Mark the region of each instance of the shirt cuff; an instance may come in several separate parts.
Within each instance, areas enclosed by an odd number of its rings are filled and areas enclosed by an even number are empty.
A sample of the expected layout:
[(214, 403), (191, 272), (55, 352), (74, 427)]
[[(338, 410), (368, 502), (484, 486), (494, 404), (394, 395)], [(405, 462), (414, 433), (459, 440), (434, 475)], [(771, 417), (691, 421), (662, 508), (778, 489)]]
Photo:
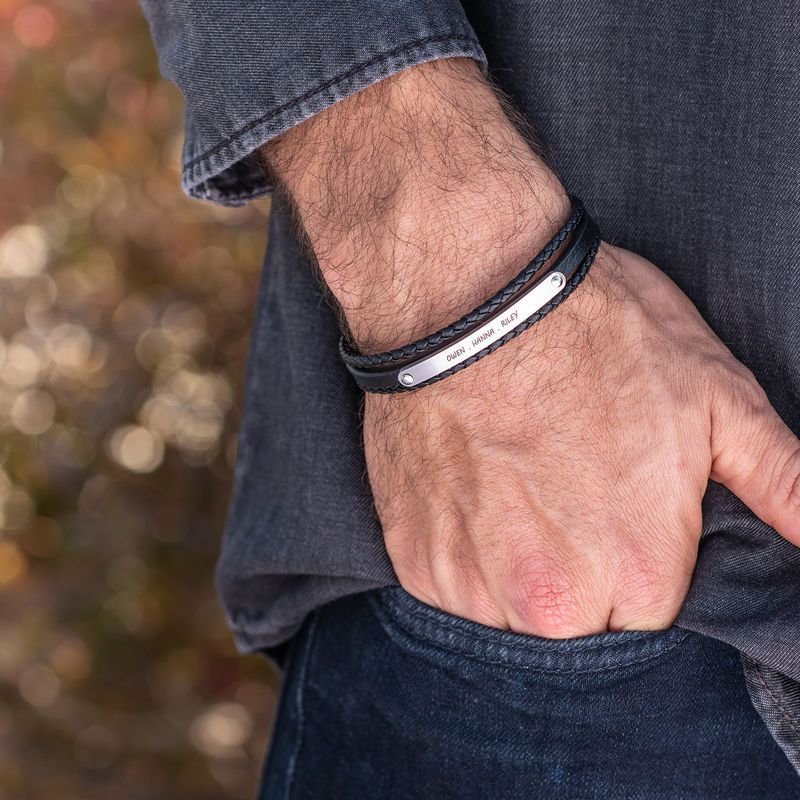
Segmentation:
[[(449, 36), (416, 41), (375, 56), (355, 66), (333, 79), (324, 83), (246, 123), (230, 136), (213, 144), (198, 155), (184, 160), (182, 171), (182, 184), (185, 192), (190, 196), (230, 206), (242, 205), (271, 191), (263, 171), (251, 154), (266, 142), (344, 98), (357, 92), (387, 77), (417, 64), (444, 58), (467, 57), (477, 60), (486, 70), (485, 56), (476, 39), (467, 37)], [(196, 152), (197, 143), (187, 139), (183, 156)]]
[(486, 57), (457, 0), (359, 0), (342, 5), (310, 2), (297, 6), (284, 0), (274, 0), (268, 5), (209, 0), (200, 3), (143, 1), (164, 74), (180, 87), (186, 102), (182, 184), (187, 195), (234, 207), (269, 193), (271, 189), (253, 153), (263, 144), (342, 99), (413, 65), (444, 58), (463, 57), (474, 59), (486, 70)]

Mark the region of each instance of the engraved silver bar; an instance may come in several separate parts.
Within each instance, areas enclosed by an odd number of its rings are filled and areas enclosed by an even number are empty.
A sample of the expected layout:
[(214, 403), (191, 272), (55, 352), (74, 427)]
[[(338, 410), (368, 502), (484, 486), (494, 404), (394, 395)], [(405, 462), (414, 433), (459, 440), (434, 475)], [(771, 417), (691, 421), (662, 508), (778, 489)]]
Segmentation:
[(408, 387), (417, 385), (457, 365), (493, 343), (527, 320), (558, 294), (565, 284), (565, 277), (563, 273), (555, 271), (549, 273), (522, 295), (517, 300), (479, 328), (460, 338), (442, 350), (421, 361), (400, 371), (398, 378), (401, 385)]

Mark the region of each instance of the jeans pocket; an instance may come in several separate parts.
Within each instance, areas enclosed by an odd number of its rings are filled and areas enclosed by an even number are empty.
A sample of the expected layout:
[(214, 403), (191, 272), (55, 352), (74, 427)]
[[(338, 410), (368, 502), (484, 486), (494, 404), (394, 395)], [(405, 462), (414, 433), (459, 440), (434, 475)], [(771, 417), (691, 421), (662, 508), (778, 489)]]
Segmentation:
[(549, 639), (497, 629), (439, 610), (417, 599), (397, 585), (374, 593), (373, 604), (388, 633), (422, 645), (487, 663), (553, 674), (598, 672), (627, 667), (664, 655), (690, 636), (690, 632), (674, 626), (664, 630), (612, 632), (569, 639)]

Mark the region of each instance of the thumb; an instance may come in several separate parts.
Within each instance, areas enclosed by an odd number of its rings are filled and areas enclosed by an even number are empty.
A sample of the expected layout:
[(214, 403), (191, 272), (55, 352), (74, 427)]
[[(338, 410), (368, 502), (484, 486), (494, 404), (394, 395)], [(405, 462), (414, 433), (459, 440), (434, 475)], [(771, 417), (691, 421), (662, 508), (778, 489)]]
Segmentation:
[(800, 441), (781, 419), (754, 378), (748, 379), (746, 385), (740, 385), (735, 394), (729, 390), (717, 403), (718, 407), (712, 419), (712, 465), (711, 478), (724, 484), (745, 503), (765, 522), (794, 544), (800, 546)]

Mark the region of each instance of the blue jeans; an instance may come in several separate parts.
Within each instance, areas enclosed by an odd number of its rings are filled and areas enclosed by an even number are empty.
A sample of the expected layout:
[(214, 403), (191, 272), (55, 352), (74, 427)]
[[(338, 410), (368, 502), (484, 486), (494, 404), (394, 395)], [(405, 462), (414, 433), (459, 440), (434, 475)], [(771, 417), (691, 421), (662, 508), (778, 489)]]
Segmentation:
[(677, 628), (656, 632), (620, 632), (569, 640), (548, 640), (491, 629), (433, 609), (396, 587), (339, 599), (311, 615), (295, 641), (287, 669), (283, 695), (263, 781), (261, 800), (312, 798), (316, 800), (486, 800), (579, 800), (586, 798), (633, 800), (780, 800), (800, 797), (800, 780), (754, 710), (742, 679), (741, 660), (736, 650), (716, 640)]

